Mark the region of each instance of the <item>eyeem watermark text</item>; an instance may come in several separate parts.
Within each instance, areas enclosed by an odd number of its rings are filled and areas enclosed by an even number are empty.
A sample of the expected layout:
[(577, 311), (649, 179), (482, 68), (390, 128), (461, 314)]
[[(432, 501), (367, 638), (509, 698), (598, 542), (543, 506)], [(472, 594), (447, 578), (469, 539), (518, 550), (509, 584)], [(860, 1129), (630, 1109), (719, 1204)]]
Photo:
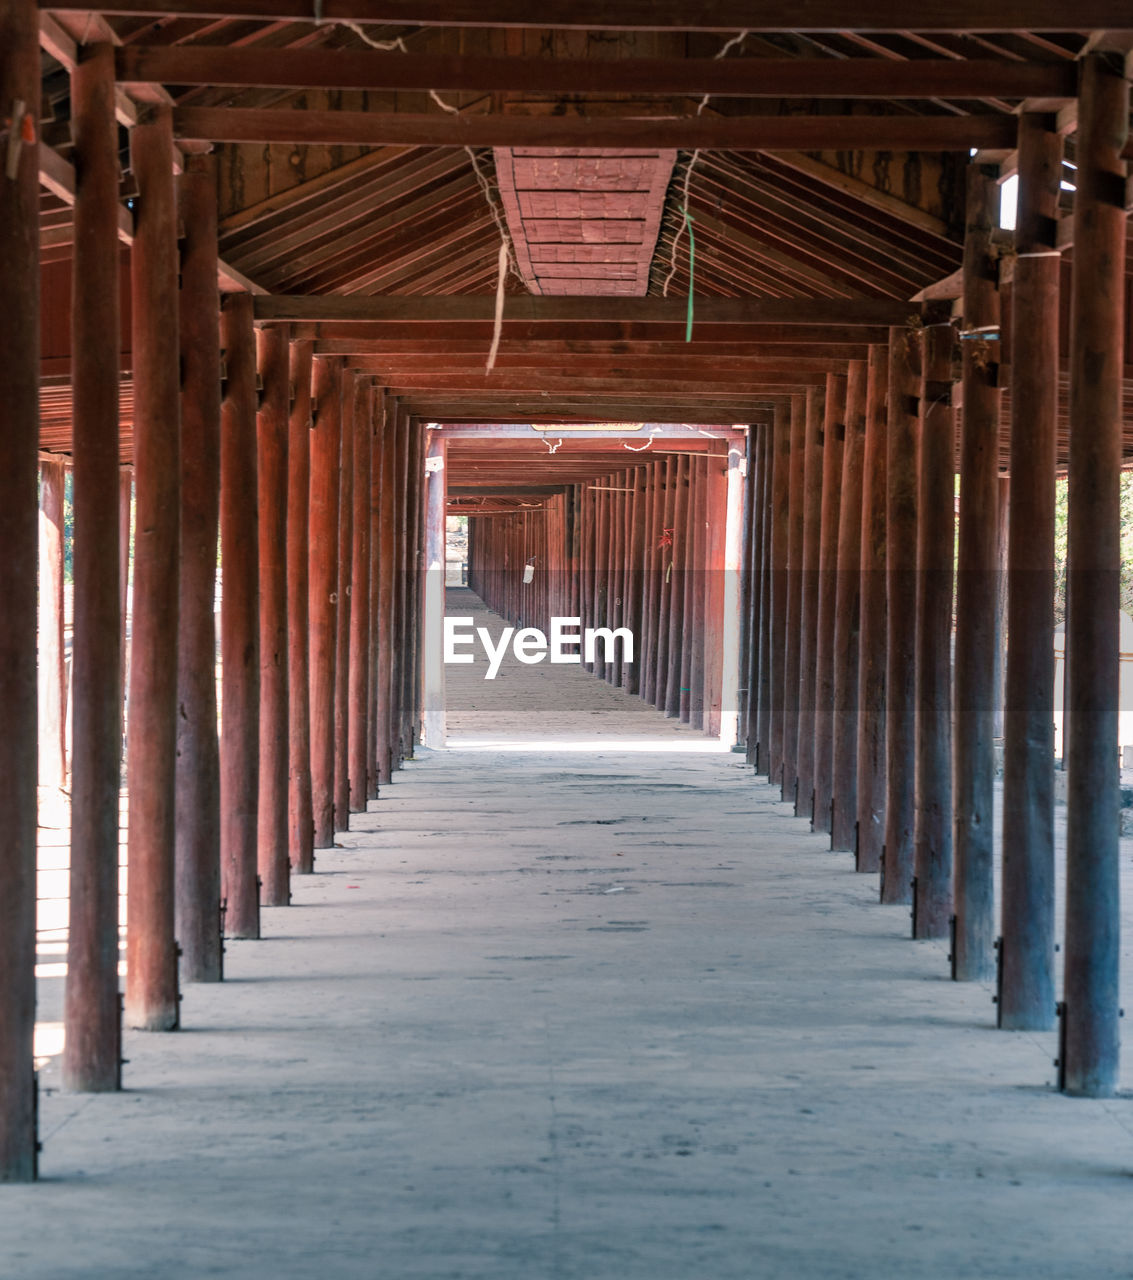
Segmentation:
[(444, 618), (444, 663), (467, 664), (475, 661), (474, 653), (465, 651), (478, 639), (488, 659), (487, 679), (495, 679), (510, 644), (514, 657), (521, 663), (534, 664), (548, 659), (557, 664), (594, 662), (599, 642), (602, 646), (602, 661), (614, 661), (615, 643), (621, 641), (623, 661), (634, 662), (634, 638), (630, 629), (601, 627), (582, 630), (580, 617), (552, 617), (550, 640), (540, 628), (528, 627), (517, 630), (510, 626), (504, 627), (496, 641), (486, 627), (473, 627), (474, 618), (466, 616)]

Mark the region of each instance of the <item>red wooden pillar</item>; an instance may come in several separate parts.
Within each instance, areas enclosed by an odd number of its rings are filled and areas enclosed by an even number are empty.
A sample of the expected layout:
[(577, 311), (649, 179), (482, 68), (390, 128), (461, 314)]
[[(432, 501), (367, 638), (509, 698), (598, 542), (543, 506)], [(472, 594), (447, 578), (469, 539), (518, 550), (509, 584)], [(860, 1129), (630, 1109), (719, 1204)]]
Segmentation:
[(745, 445), (745, 479), (744, 490), (740, 642), (739, 738), (744, 745), (746, 762), (755, 770), (759, 756), (757, 692), (759, 672), (758, 633), (761, 584), (760, 543), (762, 525), (758, 518), (763, 486), (763, 423), (753, 423), (748, 426)]
[(815, 717), (817, 698), (817, 672), (819, 577), (823, 475), (823, 436), (827, 389), (811, 388), (807, 396), (806, 448), (803, 499), (804, 521), (802, 553), (800, 628), (800, 674), (798, 696), (797, 786), (794, 799), (796, 816), (813, 816), (814, 805)]
[(403, 757), (401, 733), (404, 684), (407, 557), (407, 496), (409, 441), (409, 422), (404, 410), (399, 410), (396, 434), (396, 452), (391, 490), (394, 503), (394, 538), (392, 564), (393, 584), (393, 600), (391, 634), (391, 662), (389, 716), (390, 759), (391, 769), (400, 769)]
[(360, 398), (366, 390), (360, 375), (348, 373), (343, 385), (340, 440), (338, 554), (335, 685), (334, 752), (334, 827), (337, 832), (349, 830), (350, 798), (349, 775), (349, 737), (350, 641), (352, 612), (354, 483), (353, 466), (354, 424), (356, 416), (363, 411)]
[(66, 679), (64, 653), (64, 506), (65, 468), (61, 457), (57, 460), (43, 460), (40, 468), (39, 536), (38, 663), (38, 728), (39, 786), (59, 793), (66, 784)]
[(369, 694), (370, 658), (371, 511), (372, 505), (371, 446), (373, 430), (374, 390), (368, 383), (359, 378), (359, 392), (355, 404), (353, 454), (353, 531), (349, 683), (348, 759), (349, 763), (349, 799), (351, 811), (365, 812), (368, 797), (369, 755), (368, 747), (370, 716)]
[(0, 1182), (30, 1182), (36, 1175), (35, 1089), (33, 1055), (36, 894), (36, 588), (37, 534), (36, 489), (40, 352), (38, 233), (39, 199), (36, 129), (40, 96), (40, 60), (37, 7), (23, 0), (7, 0), (0, 8), (0, 109), (7, 116), (15, 102), (30, 105), (29, 137), (14, 153), (6, 142), (12, 176), (0, 178), (0, 370), (0, 404), (4, 405), (5, 428), (0, 434), (0, 578), (0, 673), (0, 714), (5, 728), (0, 740), (0, 798), (5, 819), (0, 831), (0, 1044)]
[(692, 559), (690, 579), (691, 593), (690, 659), (688, 684), (689, 708), (689, 724), (698, 729), (705, 728), (706, 699), (705, 695), (706, 639), (708, 612), (707, 576), (709, 561), (709, 542), (707, 526), (709, 503), (709, 458), (698, 457), (693, 460), (696, 480), (691, 539)]
[(788, 524), (788, 562), (786, 594), (786, 624), (783, 673), (783, 751), (781, 777), (781, 799), (793, 801), (797, 793), (798, 777), (799, 705), (801, 612), (802, 602), (807, 404), (806, 395), (793, 395), (791, 401)]
[(257, 824), (257, 865), (262, 887), (262, 905), (284, 906), (290, 903), (288, 812), (289, 760), (287, 545), (289, 401), (288, 333), (284, 327), (263, 327), (257, 334), (257, 360), (262, 390), (257, 425), (257, 489), (259, 508), (259, 648), (260, 666), (258, 819)]
[(407, 687), (403, 735), (406, 757), (412, 759), (420, 733), (421, 684), (422, 678), (420, 645), (425, 516), (425, 428), (421, 422), (414, 420), (412, 427), (413, 444), (410, 465), (409, 490), (411, 501), (409, 579), (408, 638)]
[(918, 486), (917, 468), (921, 358), (916, 335), (906, 328), (890, 329), (886, 445), (887, 500), (886, 504), (887, 556), (886, 776), (885, 833), (882, 856), (880, 897), (883, 903), (910, 903), (914, 858), (915, 751)]
[(334, 834), (335, 678), (338, 569), (338, 519), (342, 377), (341, 361), (332, 357), (315, 357), (313, 379), (314, 425), (310, 438), (309, 549), (309, 667), (311, 763), (314, 849), (332, 847)]
[[(670, 580), (673, 564), (673, 533), (677, 480), (677, 459), (669, 454), (659, 466), (661, 479), (661, 506), (658, 522), (657, 538), (658, 554), (656, 565), (657, 585), (656, 627), (657, 637), (652, 704), (660, 710), (665, 711), (667, 692), (667, 678), (669, 662), (671, 591)], [(590, 527), (589, 511), (587, 507), (587, 532)], [(583, 616), (583, 626), (587, 625), (587, 619)]]
[[(376, 739), (378, 786), (391, 782), (392, 770), (391, 692), (395, 571), (394, 567), (396, 502), (394, 488), (398, 408), (392, 402), (384, 416), (380, 444), (380, 470), (378, 542), (375, 552), (378, 588), (376, 654), (376, 715), (378, 723)], [(470, 560), (472, 548), (472, 529), (470, 525)]]
[(74, 590), (70, 894), (63, 1078), (68, 1090), (101, 1091), (120, 1088), (118, 861), (122, 708), (119, 558), (119, 371), (120, 355), (117, 127), (114, 112), (114, 72), (112, 48), (101, 44), (90, 51), (72, 73), (72, 123), (77, 162), (74, 257), (72, 275), (73, 570)]
[(999, 326), (998, 264), (991, 254), (991, 234), (998, 221), (997, 167), (968, 166), (963, 277), (962, 391), (959, 528), (956, 585), (955, 664), (953, 720), (954, 748), (954, 876), (955, 920), (952, 973), (956, 980), (986, 980), (994, 973), (994, 816), (996, 672), (999, 581), (998, 533), (999, 523)]
[(1122, 446), (1126, 217), (1124, 208), (1127, 168), (1122, 155), (1128, 136), (1130, 91), (1119, 60), (1096, 52), (1082, 60), (1079, 97), (1071, 318), (1070, 489), (1067, 638), (1069, 735), (1064, 1022), (1060, 1080), (1066, 1092), (1086, 1096), (1109, 1096), (1116, 1088), (1119, 1062), (1119, 958), (1120, 903), (1117, 813), (1117, 721), (1119, 701), (1120, 469)]
[(651, 497), (648, 485), (648, 467), (638, 466), (628, 472), (629, 482), (633, 489), (627, 560), (627, 611), (625, 623), (634, 637), (635, 650), (633, 664), (625, 663), (623, 683), (629, 693), (638, 694), (642, 687), (645, 632), (648, 625), (645, 614), (644, 599), (647, 571), (645, 567), (648, 554), (646, 534)]
[(663, 708), (669, 717), (679, 716), (683, 641), (684, 592), (684, 567), (688, 543), (690, 492), (689, 485), (689, 455), (679, 455), (675, 458), (673, 524), (672, 543), (670, 547), (669, 592), (669, 629), (665, 700)]
[(938, 938), (948, 936), (952, 908), (951, 640), (955, 527), (955, 435), (951, 396), (952, 326), (937, 324), (925, 329), (920, 432), (917, 615), (915, 808), (913, 937)]
[(154, 1031), (175, 1029), (179, 1022), (178, 968), (174, 928), (174, 845), (180, 494), (180, 370), (177, 223), (173, 178), (172, 114), (168, 107), (156, 107), (131, 133), (132, 166), (138, 187), (132, 266), (133, 373), (136, 510), (128, 739), (128, 782), (129, 800), (126, 1021), (132, 1027)]
[(1019, 120), (1019, 176), (1011, 349), (1011, 444), (1008, 569), (1008, 601), (1002, 855), (1001, 972), (996, 1020), (1005, 1029), (1045, 1030), (1054, 1025), (1054, 682), (1053, 625), (1061, 257), (1055, 246), (1063, 157), (1062, 140), (1045, 117), (1025, 112)]
[(368, 633), (368, 672), (366, 757), (367, 778), (366, 795), (368, 799), (377, 799), (379, 795), (379, 737), (378, 716), (380, 584), (381, 455), (386, 399), (384, 391), (375, 388), (372, 399), (368, 447), (370, 460), (370, 489), (367, 532), (369, 578), (367, 590), (369, 602)]
[(786, 657), (787, 629), (789, 502), (791, 463), (791, 403), (780, 399), (775, 409), (771, 450), (773, 454), (771, 500), (769, 519), (770, 558), (769, 562), (770, 594), (769, 680), (768, 783), (783, 783), (784, 673)]
[(260, 937), (258, 867), (259, 717), (260, 690), (259, 637), (256, 348), (251, 294), (228, 294), (221, 312), (221, 338), (226, 368), (222, 415), (220, 513), (222, 589), (221, 625), (222, 701), (220, 752), (221, 776), (221, 879), (226, 935), (236, 938)]
[(847, 401), (847, 380), (844, 375), (827, 375), (827, 389), (823, 436), (823, 466), (816, 624), (816, 660), (814, 734), (814, 796), (812, 827), (814, 831), (829, 832), (831, 828), (831, 805), (833, 789), (835, 650), (838, 546)]
[(181, 971), (185, 981), (220, 981), (223, 973), (220, 909), (220, 773), (217, 705), (215, 608), (219, 517), (221, 416), (221, 371), (217, 269), (217, 217), (215, 157), (191, 156), (179, 180), (179, 212), (182, 225), (180, 319), (182, 383), (181, 407), (183, 431), (181, 515), (175, 851), (176, 873), (175, 913), (176, 935), (182, 952)]
[(759, 595), (752, 613), (753, 634), (752, 641), (756, 657), (755, 714), (756, 758), (753, 762), (757, 773), (770, 775), (770, 749), (772, 705), (771, 652), (773, 637), (771, 594), (772, 590), (772, 538), (774, 487), (776, 462), (775, 449), (775, 427), (773, 419), (761, 428), (760, 439), (761, 462), (760, 467), (759, 505), (755, 515), (758, 530), (759, 552), (758, 566), (759, 582)]
[(885, 836), (886, 814), (887, 550), (886, 506), (887, 498), (887, 348), (874, 344), (869, 350), (862, 490), (857, 772), (856, 871), (872, 873), (879, 871)]
[(124, 704), (128, 664), (127, 624), (130, 593), (131, 556), (133, 525), (133, 467), (122, 465), (119, 472), (119, 563), (120, 585), (120, 611), (121, 689)]
[(831, 849), (846, 851), (854, 850), (857, 821), (857, 776), (859, 655), (861, 592), (861, 534), (863, 477), (867, 408), (867, 364), (863, 361), (851, 361), (848, 375), (837, 553), (834, 614), (833, 669)]
[(307, 339), (290, 343), (289, 378), (292, 399), (289, 411), (287, 513), (288, 703), (289, 782), (288, 793), (288, 836), (289, 862), (292, 873), (310, 874), (314, 865), (313, 845), (314, 825), (312, 802), (309, 637), (309, 559), (311, 392), (313, 343)]

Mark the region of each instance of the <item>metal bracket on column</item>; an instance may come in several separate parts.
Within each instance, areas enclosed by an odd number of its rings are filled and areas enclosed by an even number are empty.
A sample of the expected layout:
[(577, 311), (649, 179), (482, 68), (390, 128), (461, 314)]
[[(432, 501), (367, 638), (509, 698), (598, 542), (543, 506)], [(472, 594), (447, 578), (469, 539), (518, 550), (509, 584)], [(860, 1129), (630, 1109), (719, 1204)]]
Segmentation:
[(879, 900), (884, 903), (886, 866), (886, 845), (883, 844), (880, 851), (879, 860)]
[(1057, 1002), (1056, 1007), (1056, 1015), (1058, 1019), (1058, 1050), (1059, 1056), (1054, 1060), (1054, 1064), (1058, 1070), (1056, 1085), (1060, 1092), (1065, 1092), (1066, 1086), (1066, 1067), (1067, 1023), (1066, 1006), (1065, 1002)]
[(950, 950), (948, 956), (948, 960), (950, 964), (950, 975), (953, 981), (957, 981), (957, 917), (954, 912), (949, 918), (950, 930)]
[(1002, 1028), (1002, 1018), (1004, 971), (1004, 937), (999, 937), (993, 942), (996, 955), (996, 994), (993, 998), (993, 1003), (997, 1006), (996, 1021), (997, 1028)]
[(911, 926), (912, 932), (911, 936), (915, 939), (917, 938), (918, 910), (917, 883), (917, 879), (914, 875), (910, 882), (911, 894)]

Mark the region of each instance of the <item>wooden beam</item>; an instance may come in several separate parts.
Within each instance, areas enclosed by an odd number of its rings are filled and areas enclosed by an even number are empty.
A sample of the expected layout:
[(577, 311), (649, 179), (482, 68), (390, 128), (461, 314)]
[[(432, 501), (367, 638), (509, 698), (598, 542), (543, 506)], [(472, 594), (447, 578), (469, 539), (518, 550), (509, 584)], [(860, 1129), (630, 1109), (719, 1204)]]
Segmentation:
[(1016, 129), (1014, 117), (999, 115), (969, 116), (828, 115), (656, 118), (419, 114), (273, 109), (188, 107), (175, 111), (175, 133), (180, 140), (335, 145), (487, 146), (500, 147), (673, 148), (717, 150), (774, 151), (884, 149), (939, 151), (1013, 147)]
[[(75, 204), (76, 178), (74, 166), (53, 149), (41, 142), (38, 148), (39, 176), (40, 185), (51, 192), (68, 206)], [(246, 292), (263, 296), (267, 291), (244, 274), (222, 260), (218, 260), (218, 284), (223, 292)], [(134, 216), (125, 205), (119, 204), (116, 215), (120, 242), (131, 246), (135, 238)]]
[[(603, 0), (547, 0), (538, 13), (538, 26), (559, 29), (673, 31), (898, 31), (953, 32), (1021, 30), (1043, 31), (1128, 30), (1131, 18), (1127, 0), (1084, 0), (1069, 14), (1063, 0), (1003, 0), (992, 6), (980, 0), (935, 0), (912, 11), (903, 0), (876, 0), (865, 10), (854, 0), (811, 0), (802, 8), (793, 0), (772, 0), (754, 13), (745, 0), (620, 0), (616, 5)], [(350, 19), (362, 22), (422, 26), (530, 27), (533, 18), (528, 0), (345, 0), (327, 0), (322, 9), (323, 21)], [(311, 22), (314, 10), (308, 0), (136, 0), (111, 0), (102, 12), (112, 15), (154, 14), (158, 15)], [(90, 0), (48, 0), (49, 11), (82, 11)]]
[[(385, 322), (399, 325), (435, 322), (466, 324), (491, 324), (496, 303), (492, 295), (398, 296), (302, 296), (268, 295), (255, 298), (255, 317), (260, 321), (315, 322)], [(695, 318), (698, 323), (719, 325), (780, 324), (893, 326), (918, 321), (923, 314), (920, 305), (884, 299), (804, 299), (704, 298), (696, 301)], [(505, 299), (504, 326), (517, 322), (565, 324), (603, 322), (668, 324), (686, 326), (688, 308), (687, 299), (548, 296), (516, 296)]]
[(268, 58), (256, 47), (124, 46), (116, 51), (117, 78), (123, 82), (270, 88), (311, 88), (493, 93), (501, 91), (551, 93), (679, 94), (771, 98), (925, 98), (1035, 97), (1070, 100), (1077, 92), (1075, 64), (976, 60), (889, 61), (881, 59), (680, 59), (638, 58), (607, 61), (529, 57), (468, 57), (449, 54), (429, 55), (318, 48), (272, 50)]
[[(705, 352), (736, 356), (759, 355), (758, 347), (768, 343), (778, 354), (779, 344), (812, 343), (858, 348), (862, 344), (885, 343), (889, 328), (878, 325), (867, 327), (852, 324), (756, 323), (734, 326), (699, 322), (694, 325), (691, 342), (685, 343), (683, 321), (678, 331), (672, 321), (649, 323), (592, 320), (583, 334), (570, 322), (523, 323), (506, 320), (499, 352), (556, 352), (560, 354), (612, 351), (621, 355), (678, 354), (690, 356)], [(487, 319), (473, 323), (436, 321), (416, 324), (410, 329), (396, 321), (306, 323), (295, 327), (296, 336), (319, 341), (323, 354), (384, 353), (392, 352), (450, 354), (487, 353), (492, 337), (492, 322)], [(859, 358), (859, 350), (830, 353), (836, 358)]]

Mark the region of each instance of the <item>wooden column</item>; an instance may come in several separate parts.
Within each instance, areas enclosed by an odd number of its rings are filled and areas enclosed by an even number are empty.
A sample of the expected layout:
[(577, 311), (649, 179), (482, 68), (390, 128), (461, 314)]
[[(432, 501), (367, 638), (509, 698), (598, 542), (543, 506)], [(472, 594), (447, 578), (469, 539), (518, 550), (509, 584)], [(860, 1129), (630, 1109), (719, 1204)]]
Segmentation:
[(652, 498), (647, 482), (648, 470), (645, 466), (637, 466), (628, 471), (628, 482), (633, 488), (627, 559), (627, 603), (626, 624), (635, 638), (634, 663), (625, 663), (623, 682), (629, 693), (639, 694), (642, 686), (646, 620), (644, 606), (646, 559), (649, 553), (646, 541), (647, 512)]
[(1095, 52), (1080, 63), (1071, 327), (1068, 606), (1067, 634), (1069, 727), (1064, 1021), (1060, 1080), (1066, 1092), (1087, 1096), (1110, 1096), (1117, 1085), (1119, 1059), (1118, 998), (1120, 898), (1119, 887), (1117, 724), (1119, 701), (1120, 470), (1122, 447), (1122, 419), (1127, 167), (1121, 156), (1128, 136), (1129, 88), (1119, 61)]
[(38, 728), (39, 786), (59, 793), (66, 784), (66, 677), (64, 655), (64, 506), (65, 468), (61, 457), (57, 460), (44, 460), (40, 466), (39, 528), (38, 663)]
[(807, 394), (806, 442), (803, 499), (803, 529), (800, 618), (797, 765), (797, 782), (794, 800), (796, 816), (813, 817), (815, 744), (814, 729), (817, 692), (817, 673), (819, 574), (823, 477), (823, 437), (827, 391), (812, 387)]
[(405, 659), (406, 551), (407, 533), (406, 494), (408, 474), (409, 425), (407, 414), (399, 408), (396, 426), (394, 469), (390, 489), (394, 507), (392, 570), (392, 589), (393, 593), (390, 652), (390, 690), (389, 713), (390, 757), (391, 770), (401, 769), (402, 761), (401, 725), (404, 684), (403, 666)]
[[(392, 773), (391, 722), (390, 718), (393, 631), (395, 528), (395, 508), (394, 477), (396, 461), (397, 405), (391, 403), (384, 417), (380, 446), (380, 500), (378, 522), (378, 544), (375, 550), (378, 567), (376, 702), (376, 714), (378, 722), (376, 745), (379, 786), (390, 782)], [(470, 526), (470, 559), (472, 531)]]
[(370, 472), (370, 492), (368, 516), (368, 556), (370, 576), (367, 590), (369, 599), (368, 642), (367, 738), (366, 745), (367, 775), (367, 798), (375, 801), (379, 796), (379, 735), (377, 707), (379, 674), (380, 553), (381, 483), (381, 450), (386, 408), (386, 394), (376, 387), (373, 391), (369, 440)]
[(122, 465), (119, 471), (119, 563), (120, 585), (120, 632), (122, 680), (121, 689), (124, 707), (129, 648), (127, 641), (127, 626), (130, 595), (132, 537), (133, 531), (133, 467)]
[(708, 524), (710, 476), (708, 457), (700, 457), (693, 460), (696, 475), (695, 504), (693, 515), (693, 558), (690, 577), (692, 590), (691, 655), (688, 684), (689, 692), (689, 721), (693, 728), (706, 728), (705, 672), (707, 644), (708, 610), (707, 578), (710, 562)]
[[(669, 662), (671, 591), (670, 579), (673, 565), (673, 546), (677, 477), (677, 458), (669, 454), (659, 466), (662, 487), (657, 536), (658, 554), (656, 567), (657, 579), (657, 642), (655, 663), (656, 671), (652, 702), (659, 710), (665, 711)], [(591, 535), (592, 525), (589, 507), (583, 507), (586, 514), (585, 531), (588, 541)], [(581, 625), (587, 626), (587, 619), (584, 614)], [(583, 600), (588, 598), (584, 589)]]
[(132, 166), (139, 189), (132, 260), (133, 377), (136, 511), (128, 737), (128, 781), (129, 799), (126, 1021), (132, 1027), (154, 1031), (175, 1029), (179, 1022), (178, 966), (174, 929), (174, 844), (180, 493), (180, 372), (177, 225), (173, 180), (172, 116), (169, 107), (157, 107), (131, 133)]
[(309, 668), (311, 761), (314, 849), (333, 847), (334, 830), (334, 708), (338, 572), (338, 520), (342, 377), (341, 360), (331, 357), (315, 357), (313, 379), (314, 425), (310, 438), (309, 537)]
[(855, 850), (857, 817), (857, 767), (859, 656), (861, 587), (861, 532), (864, 456), (867, 413), (867, 364), (863, 361), (851, 361), (848, 374), (838, 539), (835, 568), (835, 591), (833, 653), (833, 675), (831, 849), (846, 851)]
[[(679, 455), (676, 459), (672, 542), (669, 581), (669, 627), (665, 703), (663, 708), (669, 717), (680, 716), (683, 620), (684, 610), (684, 566), (689, 530), (689, 459), (687, 455)], [(602, 528), (600, 520), (595, 527), (596, 543), (600, 540)], [(600, 614), (596, 610), (597, 625), (602, 625)]]
[(886, 593), (887, 535), (886, 526), (887, 348), (874, 344), (869, 351), (867, 389), (861, 542), (861, 614), (859, 646), (856, 867), (859, 872), (879, 872), (886, 825), (886, 742), (887, 614)]
[(179, 214), (182, 227), (180, 318), (182, 384), (181, 407), (183, 433), (181, 513), (175, 850), (176, 876), (175, 911), (176, 934), (181, 950), (181, 974), (186, 981), (219, 981), (223, 974), (220, 908), (220, 775), (217, 703), (215, 610), (220, 491), (221, 373), (217, 263), (216, 160), (210, 156), (191, 156), (178, 182)]
[(951, 379), (953, 332), (951, 325), (937, 324), (925, 329), (920, 429), (917, 615), (915, 812), (913, 934), (914, 938), (948, 937), (952, 907), (951, 641), (955, 528), (955, 437)]
[(35, 994), (36, 860), (36, 589), (37, 535), (36, 484), (39, 417), (40, 326), (38, 239), (39, 204), (37, 130), (40, 78), (37, 7), (23, 0), (7, 0), (0, 8), (0, 101), (7, 116), (14, 102), (31, 106), (29, 123), (20, 125), (21, 146), (13, 152), (6, 142), (10, 176), (0, 177), (0, 379), (5, 426), (0, 435), (0, 595), (5, 605), (0, 614), (0, 710), (5, 730), (0, 740), (0, 800), (5, 818), (0, 833), (0, 1047), (0, 1182), (34, 1181), (37, 1163), (33, 1045)]
[(1019, 122), (1019, 175), (1011, 345), (1011, 442), (1008, 567), (1008, 602), (1002, 856), (1002, 897), (998, 1025), (1011, 1030), (1046, 1030), (1054, 1025), (1054, 693), (1053, 614), (1056, 507), (1056, 449), (1059, 388), (1059, 316), (1061, 256), (1055, 248), (1064, 144), (1046, 117), (1025, 112)]
[(67, 1090), (110, 1091), (120, 1087), (118, 861), (122, 713), (119, 557), (119, 374), (120, 354), (117, 127), (114, 114), (114, 67), (111, 47), (100, 44), (74, 68), (71, 90), (72, 124), (76, 153), (75, 245), (72, 273), (73, 580), (74, 586), (71, 830), (68, 961), (65, 989), (63, 1079)]
[(221, 626), (222, 702), (220, 752), (221, 774), (221, 879), (226, 935), (237, 939), (260, 937), (258, 867), (259, 716), (260, 693), (259, 636), (256, 348), (251, 294), (228, 294), (221, 312), (221, 338), (226, 368), (222, 413), (220, 517), (222, 588)]
[(310, 874), (314, 864), (313, 846), (314, 824), (312, 801), (309, 640), (309, 529), (312, 350), (311, 340), (297, 340), (290, 343), (289, 380), (292, 397), (288, 427), (287, 558), (288, 656), (288, 739), (289, 749), (288, 840), (291, 873)]
[(353, 466), (354, 429), (355, 418), (365, 411), (361, 399), (366, 390), (362, 377), (348, 373), (343, 385), (341, 430), (340, 435), (338, 558), (335, 683), (334, 758), (334, 827), (336, 831), (349, 831), (350, 797), (349, 775), (350, 653), (351, 619), (352, 615), (354, 483)]
[(882, 903), (910, 903), (914, 859), (915, 755), (918, 486), (917, 468), (921, 361), (917, 336), (909, 329), (890, 329), (886, 447), (887, 498), (886, 509), (887, 540), (886, 799), (880, 894)]
[(285, 326), (263, 327), (256, 335), (258, 368), (262, 391), (257, 422), (257, 489), (259, 509), (259, 648), (260, 670), (259, 733), (259, 782), (257, 835), (257, 863), (262, 889), (262, 905), (284, 906), (290, 903), (288, 812), (289, 762), (287, 535), (289, 414), (290, 410), (288, 336)]
[(999, 450), (999, 321), (998, 266), (990, 251), (993, 228), (998, 222), (997, 166), (969, 165), (967, 177), (966, 222), (963, 268), (962, 392), (959, 525), (956, 584), (955, 664), (953, 718), (954, 748), (954, 871), (955, 925), (951, 972), (956, 980), (987, 980), (994, 972), (994, 878), (995, 678), (998, 600)]
[(814, 831), (829, 832), (831, 828), (831, 805), (833, 790), (835, 639), (838, 552), (844, 445), (846, 432), (847, 380), (844, 375), (828, 375), (823, 438), (823, 468), (816, 626), (816, 663), (814, 733), (814, 797), (812, 827)]
[(805, 395), (794, 395), (791, 400), (786, 607), (786, 628), (784, 641), (783, 688), (783, 755), (781, 785), (782, 801), (793, 801), (797, 793), (798, 769), (800, 656), (802, 590), (803, 583), (804, 503), (806, 448), (807, 404)]
[(442, 748), (445, 742), (445, 675), (443, 661), (443, 631), (445, 580), (446, 525), (446, 448), (444, 432), (430, 429), (427, 436), (426, 515), (425, 578), (423, 644), (425, 660), (424, 743), (427, 747)]
[(755, 770), (758, 762), (758, 644), (757, 640), (760, 587), (760, 551), (759, 544), (762, 526), (757, 523), (763, 477), (762, 468), (762, 424), (754, 423), (748, 426), (746, 439), (743, 525), (744, 530), (740, 652), (742, 666), (740, 716), (740, 728), (747, 763)]
[(769, 776), (771, 705), (771, 648), (773, 640), (771, 604), (773, 496), (775, 465), (774, 420), (765, 424), (762, 430), (762, 482), (760, 488), (760, 506), (757, 514), (760, 532), (760, 588), (758, 604), (758, 625), (755, 639), (758, 659), (756, 694), (756, 725), (757, 751), (756, 772)]
[(372, 450), (374, 395), (372, 386), (360, 379), (360, 394), (356, 400), (354, 420), (353, 467), (353, 528), (349, 685), (348, 756), (350, 809), (357, 812), (366, 812), (370, 766), (368, 745), (370, 720), (369, 689), (370, 679)]
[(769, 514), (770, 560), (770, 597), (769, 700), (768, 779), (770, 783), (782, 782), (784, 715), (783, 690), (787, 635), (788, 560), (791, 408), (789, 402), (780, 400), (775, 409), (771, 449), (774, 455), (772, 474), (771, 507)]

